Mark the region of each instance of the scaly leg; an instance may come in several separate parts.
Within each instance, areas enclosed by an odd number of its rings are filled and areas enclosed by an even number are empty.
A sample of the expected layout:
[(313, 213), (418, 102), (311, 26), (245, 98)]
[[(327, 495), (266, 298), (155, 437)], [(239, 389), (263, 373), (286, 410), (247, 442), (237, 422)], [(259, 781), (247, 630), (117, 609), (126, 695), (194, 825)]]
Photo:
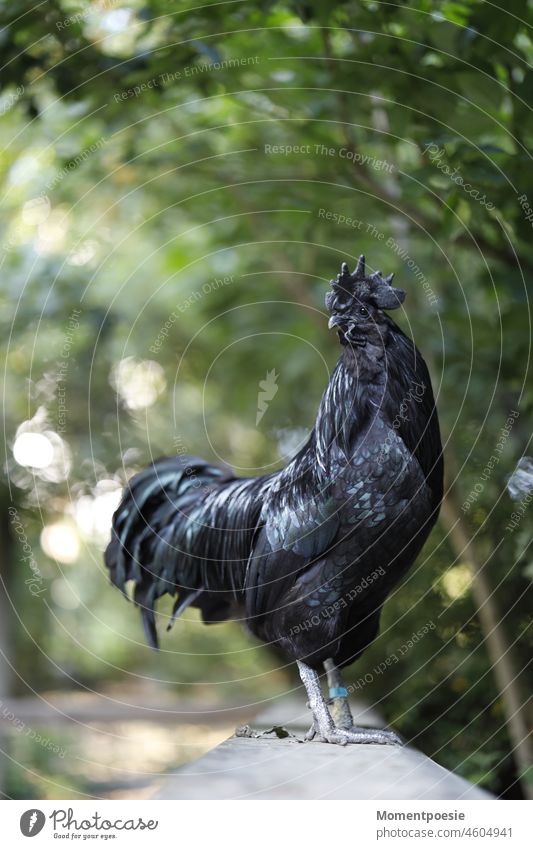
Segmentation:
[(348, 729), (336, 727), (321, 690), (319, 677), (316, 671), (302, 662), (297, 660), (299, 672), (303, 683), (306, 689), (313, 716), (313, 725), (305, 739), (312, 739), (318, 735), (319, 741), (344, 745), (352, 743), (401, 744), (399, 737), (393, 732), (363, 728), (359, 728), (353, 725)]
[(333, 659), (329, 658), (324, 663), (331, 702), (330, 712), (336, 728), (349, 729), (354, 726), (353, 717), (350, 709), (348, 697), (348, 692), (343, 685), (342, 677), (339, 670), (334, 663)]

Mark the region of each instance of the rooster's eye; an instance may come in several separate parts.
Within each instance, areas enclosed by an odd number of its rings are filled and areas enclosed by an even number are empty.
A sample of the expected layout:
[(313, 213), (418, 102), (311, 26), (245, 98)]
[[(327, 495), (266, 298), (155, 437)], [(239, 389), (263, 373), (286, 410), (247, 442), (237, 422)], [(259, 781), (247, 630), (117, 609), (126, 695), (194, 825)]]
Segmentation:
[(367, 308), (363, 306), (361, 306), (358, 311), (361, 316), (368, 316), (369, 313), (368, 312)]

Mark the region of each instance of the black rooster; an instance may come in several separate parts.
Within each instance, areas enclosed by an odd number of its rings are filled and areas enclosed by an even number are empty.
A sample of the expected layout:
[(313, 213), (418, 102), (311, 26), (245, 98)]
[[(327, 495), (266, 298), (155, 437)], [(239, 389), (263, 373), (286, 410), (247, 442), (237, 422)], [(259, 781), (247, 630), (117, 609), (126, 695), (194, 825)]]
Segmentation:
[[(326, 298), (330, 328), (336, 327), (343, 350), (320, 404), (315, 426), (305, 446), (283, 470), (267, 476), (243, 479), (195, 457), (163, 458), (133, 477), (114, 516), (112, 538), (105, 555), (112, 582), (123, 591), (128, 580), (134, 581), (134, 600), (140, 608), (149, 644), (157, 646), (154, 604), (165, 592), (177, 597), (171, 623), (190, 605), (199, 608), (206, 623), (241, 617), (255, 636), (277, 646), (297, 662), (313, 714), (313, 725), (307, 737), (335, 743), (398, 743), (394, 733), (354, 727), (338, 669), (356, 660), (377, 635), (383, 602), (417, 557), (437, 517), (442, 494), (443, 463), (439, 427), (428, 371), (418, 350), (384, 311), (400, 307), (406, 293), (391, 286), (392, 276), (366, 275), (363, 255), (351, 275), (345, 262)], [(334, 708), (330, 711), (321, 691), (318, 671), (325, 667)]]

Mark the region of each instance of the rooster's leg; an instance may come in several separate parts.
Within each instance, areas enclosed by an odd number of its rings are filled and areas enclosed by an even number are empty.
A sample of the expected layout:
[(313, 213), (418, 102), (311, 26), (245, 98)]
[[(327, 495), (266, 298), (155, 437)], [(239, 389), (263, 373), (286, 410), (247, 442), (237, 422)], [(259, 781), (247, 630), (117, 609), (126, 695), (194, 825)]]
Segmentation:
[(324, 661), (324, 668), (326, 673), (330, 699), (331, 701), (330, 712), (336, 727), (343, 729), (350, 729), (354, 726), (353, 719), (349, 704), (348, 696), (348, 692), (344, 686), (340, 672), (331, 658)]
[(314, 720), (312, 728), (306, 739), (318, 737), (319, 741), (344, 745), (353, 743), (401, 744), (401, 740), (394, 732), (357, 727), (352, 725), (349, 729), (337, 727), (334, 722), (322, 693), (318, 673), (313, 669), (302, 662), (297, 660), (299, 672), (307, 693)]

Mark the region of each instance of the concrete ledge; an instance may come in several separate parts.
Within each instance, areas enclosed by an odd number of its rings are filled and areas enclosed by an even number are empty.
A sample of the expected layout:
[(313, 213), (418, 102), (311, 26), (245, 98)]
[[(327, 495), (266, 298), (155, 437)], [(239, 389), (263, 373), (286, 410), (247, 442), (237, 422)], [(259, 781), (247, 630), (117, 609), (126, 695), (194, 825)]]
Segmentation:
[[(450, 772), (413, 748), (372, 745), (351, 745), (344, 747), (314, 742), (302, 743), (274, 737), (260, 738), (230, 738), (194, 763), (184, 766), (166, 780), (155, 797), (161, 799), (472, 799), (491, 799), (491, 795)], [(302, 704), (283, 701), (254, 721), (254, 729), (264, 730), (275, 725), (281, 725), (301, 737), (309, 725), (309, 713)], [(383, 727), (374, 713), (363, 707), (352, 711), (357, 724)]]

